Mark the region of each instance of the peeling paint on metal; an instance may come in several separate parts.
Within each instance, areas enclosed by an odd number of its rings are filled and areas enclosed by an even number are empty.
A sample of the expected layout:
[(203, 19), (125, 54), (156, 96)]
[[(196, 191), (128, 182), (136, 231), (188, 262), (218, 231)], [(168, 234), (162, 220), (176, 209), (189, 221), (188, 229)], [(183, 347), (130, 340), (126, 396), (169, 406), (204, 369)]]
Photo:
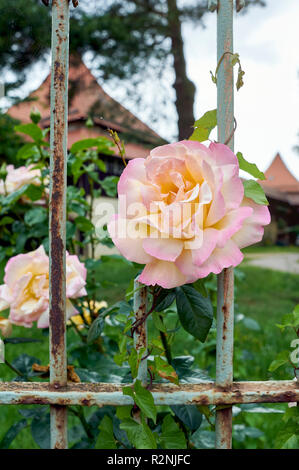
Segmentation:
[[(140, 321), (146, 315), (147, 311), (147, 300), (148, 294), (147, 287), (135, 280), (134, 283), (134, 307), (135, 317), (136, 321)], [(143, 348), (147, 349), (147, 327), (146, 320), (136, 328), (134, 335), (134, 345), (137, 352)], [(145, 359), (140, 362), (137, 378), (145, 385), (147, 381), (147, 359)], [(148, 353), (145, 351), (144, 356)]]
[[(65, 208), (66, 204), (67, 119), (68, 109), (68, 72), (69, 50), (69, 7), (68, 0), (52, 0), (52, 61), (51, 84), (51, 122), (50, 139), (51, 153), (50, 176), (50, 272), (49, 276), (50, 288), (50, 380), (53, 387), (58, 388), (67, 384), (66, 330), (66, 320), (65, 315), (66, 305), (65, 284), (66, 280), (65, 269), (65, 255), (66, 245), (65, 238), (66, 212)], [(67, 448), (67, 413), (66, 408), (55, 407), (51, 408), (51, 448)]]
[[(217, 89), (217, 111), (218, 133), (218, 141), (224, 143), (231, 137), (228, 143), (229, 147), (234, 151), (234, 139), (233, 135), (234, 119), (233, 68), (231, 62), (231, 56), (228, 54), (222, 55), (226, 52), (233, 52), (233, 0), (219, 0), (217, 14), (217, 59), (218, 63), (222, 59), (218, 72)], [(233, 378), (233, 359), (234, 303), (234, 277), (233, 268), (227, 268), (218, 277), (217, 333), (216, 374), (216, 383), (221, 386), (229, 386)], [(232, 416), (231, 409), (224, 409), (216, 412), (216, 448), (226, 449), (231, 448), (232, 422)]]

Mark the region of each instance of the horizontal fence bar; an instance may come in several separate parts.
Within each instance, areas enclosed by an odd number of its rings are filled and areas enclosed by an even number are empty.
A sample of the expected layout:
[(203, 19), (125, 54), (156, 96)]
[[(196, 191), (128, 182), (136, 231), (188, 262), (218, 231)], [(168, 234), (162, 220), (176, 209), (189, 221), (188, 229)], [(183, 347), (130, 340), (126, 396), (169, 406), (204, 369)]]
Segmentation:
[[(229, 387), (221, 387), (212, 382), (208, 381), (197, 384), (182, 384), (178, 386), (171, 384), (156, 384), (152, 386), (151, 391), (157, 405), (189, 405), (193, 404), (210, 405), (224, 405), (260, 403), (299, 402), (299, 383), (292, 381), (269, 381), (233, 382)], [(129, 384), (98, 384), (88, 383), (70, 384), (57, 390), (48, 383), (34, 382), (1, 382), (0, 387), (0, 404), (4, 405), (15, 404), (65, 405), (98, 406), (110, 405), (115, 406), (133, 404), (132, 399), (128, 396), (122, 394), (122, 388)]]

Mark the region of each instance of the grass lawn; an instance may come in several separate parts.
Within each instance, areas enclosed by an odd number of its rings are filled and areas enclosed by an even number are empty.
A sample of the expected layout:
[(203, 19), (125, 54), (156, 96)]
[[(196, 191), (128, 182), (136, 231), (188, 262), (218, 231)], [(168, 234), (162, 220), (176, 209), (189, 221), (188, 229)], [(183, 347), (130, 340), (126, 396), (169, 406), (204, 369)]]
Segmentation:
[[(277, 353), (284, 349), (289, 349), (290, 337), (281, 333), (275, 324), (280, 322), (282, 315), (290, 312), (299, 301), (298, 276), (245, 265), (239, 268), (244, 274), (243, 279), (237, 282), (236, 293), (236, 313), (240, 319), (240, 314), (257, 321), (260, 327), (256, 330), (249, 329), (242, 321), (236, 322), (235, 331), (235, 352), (234, 365), (235, 371), (234, 380), (242, 380), (292, 379), (292, 372), (286, 368), (282, 368), (271, 374), (267, 369)], [(211, 332), (204, 346), (181, 329), (177, 334), (174, 345), (174, 351), (176, 355), (195, 354), (197, 365), (207, 370), (210, 375), (214, 377), (215, 369), (215, 334)], [(99, 276), (103, 276), (106, 282), (106, 286), (102, 291), (100, 300), (105, 299), (110, 303), (122, 298), (127, 285), (135, 270), (120, 262), (116, 262), (113, 268), (105, 263), (99, 265)], [(42, 340), (37, 344), (6, 345), (6, 358), (11, 362), (20, 354), (25, 353), (39, 358), (42, 364), (48, 364), (48, 337), (36, 328), (30, 329), (14, 327), (14, 336), (33, 337)], [(270, 414), (257, 416), (255, 426), (261, 426), (265, 432), (269, 434), (267, 442), (269, 446), (273, 445), (274, 436), (281, 423), (281, 415)], [(20, 419), (17, 406), (1, 406), (0, 411), (0, 439), (15, 421)], [(12, 444), (10, 448), (37, 448), (28, 429), (24, 428)], [(14, 375), (5, 365), (0, 364), (0, 380), (11, 380)], [(121, 283), (117, 290), (113, 282), (117, 273), (121, 277)], [(70, 336), (69, 341), (73, 341), (74, 337)], [(285, 405), (274, 405), (281, 408)], [(170, 324), (174, 319), (169, 318)]]
[(299, 246), (292, 245), (290, 246), (282, 246), (274, 245), (276, 246), (271, 246), (253, 245), (242, 250), (245, 254), (258, 253), (262, 254), (263, 253), (267, 254), (268, 253), (283, 253), (290, 252), (299, 253)]

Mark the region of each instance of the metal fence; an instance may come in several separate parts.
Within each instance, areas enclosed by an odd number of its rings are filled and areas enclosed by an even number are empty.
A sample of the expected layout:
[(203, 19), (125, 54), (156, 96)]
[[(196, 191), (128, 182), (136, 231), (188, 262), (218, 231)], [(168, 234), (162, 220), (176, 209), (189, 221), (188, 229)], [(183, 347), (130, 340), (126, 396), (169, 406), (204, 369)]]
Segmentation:
[[(67, 383), (67, 374), (65, 299), (65, 235), (66, 217), (65, 213), (66, 181), (68, 85), (69, 39), (69, 0), (52, 0), (52, 73), (51, 96), (51, 186), (50, 209), (50, 383), (16, 382), (0, 382), (0, 404), (5, 405), (29, 404), (50, 405), (51, 413), (51, 447), (55, 449), (67, 449), (67, 405), (95, 406), (132, 404), (132, 399), (122, 394), (122, 384), (113, 384)], [(171, 384), (154, 384), (151, 390), (157, 405), (189, 405), (193, 404), (212, 405), (227, 405), (216, 411), (216, 448), (226, 449), (231, 448), (232, 434), (232, 405), (241, 403), (292, 402), (299, 401), (299, 391), (296, 381), (233, 382), (233, 337), (234, 303), (234, 277), (233, 268), (224, 270), (218, 277), (217, 340), (216, 369), (216, 381), (176, 386)], [(209, 6), (212, 11), (217, 10), (217, 53), (218, 61), (222, 58), (218, 73), (218, 142), (227, 142), (230, 138), (229, 145), (233, 151), (234, 106), (233, 101), (233, 69), (229, 54), (222, 55), (226, 52), (233, 52), (233, 0), (209, 0)], [(135, 289), (134, 309), (138, 318), (146, 313), (147, 287)], [(146, 345), (146, 325), (142, 324), (135, 334), (135, 345), (137, 349)], [(142, 361), (138, 377), (146, 383), (146, 361)], [(244, 0), (236, 0), (236, 8), (238, 12), (244, 5)], [(74, 8), (79, 2), (72, 0)]]

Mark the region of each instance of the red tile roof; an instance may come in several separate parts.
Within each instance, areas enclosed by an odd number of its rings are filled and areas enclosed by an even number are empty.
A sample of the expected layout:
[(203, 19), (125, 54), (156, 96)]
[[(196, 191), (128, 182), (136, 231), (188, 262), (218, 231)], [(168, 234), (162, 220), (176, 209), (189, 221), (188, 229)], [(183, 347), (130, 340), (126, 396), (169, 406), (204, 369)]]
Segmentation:
[(282, 200), (287, 201), (291, 204), (299, 205), (299, 182), (286, 166), (279, 153), (277, 154), (268, 168), (265, 172), (266, 180), (260, 182), (268, 196), (273, 198)]
[[(73, 56), (70, 58), (69, 81), (69, 110), (68, 114), (69, 130), (69, 136), (68, 143), (69, 147), (77, 140), (93, 136), (103, 135), (108, 136), (106, 131), (107, 127), (124, 134), (124, 139), (126, 143), (126, 150), (128, 158), (143, 157), (147, 156), (150, 149), (165, 142), (160, 136), (123, 106), (107, 94), (97, 82), (95, 78), (79, 57)], [(25, 123), (30, 122), (30, 113), (32, 106), (36, 106), (40, 111), (42, 118), (41, 123), (42, 127), (48, 127), (50, 122), (50, 84), (51, 78), (50, 73), (40, 87), (29, 95), (28, 99), (11, 107), (8, 111), (9, 115)], [(85, 122), (90, 115), (93, 119), (94, 127), (90, 130), (85, 126)]]

